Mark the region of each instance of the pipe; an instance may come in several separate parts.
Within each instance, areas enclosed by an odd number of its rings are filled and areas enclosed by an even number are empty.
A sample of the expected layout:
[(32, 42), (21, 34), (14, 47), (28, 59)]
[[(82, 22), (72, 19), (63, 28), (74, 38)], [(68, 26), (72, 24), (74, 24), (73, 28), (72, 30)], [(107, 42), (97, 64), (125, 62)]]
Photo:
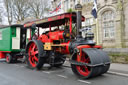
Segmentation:
[(81, 25), (82, 19), (82, 5), (80, 4), (76, 4), (75, 8), (77, 12), (76, 11), (77, 20), (76, 18), (77, 31), (77, 38), (81, 37), (81, 34), (79, 30), (81, 29), (81, 27), (82, 23)]

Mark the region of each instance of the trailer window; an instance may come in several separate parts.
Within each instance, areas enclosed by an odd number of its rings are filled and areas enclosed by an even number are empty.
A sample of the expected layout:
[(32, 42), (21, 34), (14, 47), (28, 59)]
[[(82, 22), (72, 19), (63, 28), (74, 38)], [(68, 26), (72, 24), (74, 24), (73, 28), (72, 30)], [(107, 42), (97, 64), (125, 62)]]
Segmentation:
[(2, 32), (0, 32), (0, 40), (2, 40)]

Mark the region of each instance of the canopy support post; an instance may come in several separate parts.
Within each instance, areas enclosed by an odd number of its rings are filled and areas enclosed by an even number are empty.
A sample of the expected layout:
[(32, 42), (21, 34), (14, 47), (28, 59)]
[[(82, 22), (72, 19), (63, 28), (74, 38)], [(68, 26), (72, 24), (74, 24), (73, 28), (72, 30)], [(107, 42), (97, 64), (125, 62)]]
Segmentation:
[(70, 33), (72, 36), (72, 14), (70, 14)]

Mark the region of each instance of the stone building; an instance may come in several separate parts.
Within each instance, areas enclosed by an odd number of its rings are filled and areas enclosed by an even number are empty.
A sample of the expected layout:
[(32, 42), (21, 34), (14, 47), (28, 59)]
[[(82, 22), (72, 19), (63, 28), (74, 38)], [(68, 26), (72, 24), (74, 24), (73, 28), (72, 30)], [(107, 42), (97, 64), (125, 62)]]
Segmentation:
[(98, 3), (98, 24), (97, 22), (98, 26), (98, 38), (99, 44), (103, 45), (104, 47), (117, 48), (124, 48), (128, 47), (128, 42), (127, 29), (128, 31), (127, 25), (126, 23), (128, 22), (126, 18), (128, 17), (128, 12), (126, 10), (128, 9), (128, 5), (126, 4), (128, 4), (127, 0), (98, 0), (97, 5)]
[[(127, 48), (128, 46), (128, 14), (128, 0), (97, 0), (97, 4), (98, 10), (97, 12), (98, 18), (96, 19), (95, 20), (91, 14), (91, 12), (93, 5), (93, 0), (65, 0), (61, 0), (61, 4), (62, 3), (61, 7), (64, 13), (65, 12), (71, 8), (73, 11), (76, 3), (77, 4), (78, 1), (82, 4), (83, 7), (82, 12), (86, 19), (84, 23), (81, 25), (84, 27), (90, 27), (94, 33), (95, 35), (95, 40), (96, 42), (104, 47), (111, 48)], [(60, 1), (60, 0), (53, 0), (53, 4), (55, 1), (56, 3)]]

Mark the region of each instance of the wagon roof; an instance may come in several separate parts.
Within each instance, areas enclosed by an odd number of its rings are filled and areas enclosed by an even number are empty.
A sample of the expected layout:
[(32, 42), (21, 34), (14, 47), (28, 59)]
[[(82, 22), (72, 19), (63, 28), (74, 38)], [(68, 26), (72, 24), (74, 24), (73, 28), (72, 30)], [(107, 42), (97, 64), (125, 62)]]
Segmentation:
[(18, 24), (14, 24), (12, 25), (0, 25), (0, 29), (10, 27), (22, 27), (24, 25)]
[[(36, 24), (37, 27), (48, 28), (50, 24), (51, 27), (57, 26), (64, 25), (68, 18), (69, 20), (71, 15), (72, 17), (72, 22), (75, 23), (76, 21), (76, 13), (74, 12), (71, 13), (65, 13), (54, 16), (46, 18), (33, 21), (25, 23), (24, 26), (25, 28), (30, 27), (33, 25), (31, 24)], [(85, 19), (83, 15), (82, 17), (82, 21), (86, 20)]]

